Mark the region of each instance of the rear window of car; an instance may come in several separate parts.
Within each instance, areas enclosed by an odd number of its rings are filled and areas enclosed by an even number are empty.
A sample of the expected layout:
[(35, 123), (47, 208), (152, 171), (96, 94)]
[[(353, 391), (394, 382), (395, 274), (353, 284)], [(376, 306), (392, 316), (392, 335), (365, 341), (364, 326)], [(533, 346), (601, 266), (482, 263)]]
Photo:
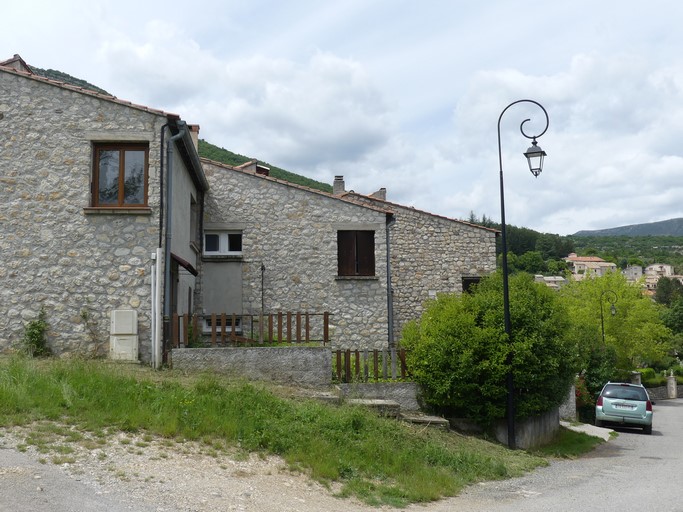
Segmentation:
[(647, 393), (643, 388), (631, 386), (610, 385), (606, 386), (602, 394), (604, 397), (611, 398), (628, 400), (643, 401), (647, 401)]

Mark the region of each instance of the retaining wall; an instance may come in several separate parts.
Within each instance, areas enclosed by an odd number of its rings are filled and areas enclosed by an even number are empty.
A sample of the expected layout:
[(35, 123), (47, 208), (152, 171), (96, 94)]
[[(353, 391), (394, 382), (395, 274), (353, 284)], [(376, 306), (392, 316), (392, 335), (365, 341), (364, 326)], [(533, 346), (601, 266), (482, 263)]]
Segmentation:
[(253, 380), (270, 381), (307, 387), (330, 387), (332, 375), (332, 364), (331, 349), (319, 347), (223, 347), (219, 348), (179, 348), (172, 351), (172, 364), (174, 369), (193, 371), (214, 371), (228, 376)]

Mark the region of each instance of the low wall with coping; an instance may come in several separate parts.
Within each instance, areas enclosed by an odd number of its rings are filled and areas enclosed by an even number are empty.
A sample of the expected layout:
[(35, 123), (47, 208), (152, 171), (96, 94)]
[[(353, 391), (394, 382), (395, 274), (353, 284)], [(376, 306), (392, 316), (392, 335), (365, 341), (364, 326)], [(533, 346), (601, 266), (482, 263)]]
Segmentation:
[(332, 362), (331, 349), (319, 347), (222, 347), (220, 348), (183, 348), (173, 349), (171, 355), (173, 368), (195, 372), (212, 371), (231, 377), (274, 382), (309, 387), (330, 387), (332, 375)]

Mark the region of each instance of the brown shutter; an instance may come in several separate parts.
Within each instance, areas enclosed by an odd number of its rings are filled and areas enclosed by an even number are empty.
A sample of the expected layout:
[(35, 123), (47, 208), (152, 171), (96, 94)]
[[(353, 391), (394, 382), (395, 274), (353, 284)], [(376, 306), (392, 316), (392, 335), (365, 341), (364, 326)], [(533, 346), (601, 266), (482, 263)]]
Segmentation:
[(338, 276), (351, 276), (356, 275), (355, 268), (355, 231), (338, 231), (337, 234), (338, 256)]
[(374, 231), (357, 231), (356, 235), (357, 269), (357, 275), (366, 276), (375, 276), (375, 270), (374, 237)]

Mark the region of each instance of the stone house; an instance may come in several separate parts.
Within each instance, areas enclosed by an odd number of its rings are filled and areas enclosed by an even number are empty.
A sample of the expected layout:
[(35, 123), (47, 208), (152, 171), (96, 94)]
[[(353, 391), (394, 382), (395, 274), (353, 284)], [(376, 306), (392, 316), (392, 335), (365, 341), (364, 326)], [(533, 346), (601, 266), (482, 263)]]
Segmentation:
[[(267, 168), (254, 162), (236, 168), (199, 158), (196, 148), (198, 127), (187, 124), (177, 115), (126, 102), (108, 94), (38, 76), (18, 56), (0, 63), (0, 249), (4, 262), (0, 269), (0, 351), (11, 348), (21, 337), (25, 327), (44, 307), (50, 327), (50, 345), (56, 353), (105, 351), (159, 365), (163, 338), (167, 344), (171, 326), (163, 321), (175, 313), (234, 313), (246, 315), (283, 311), (331, 312), (332, 342), (339, 347), (382, 348), (397, 342), (404, 323), (420, 315), (424, 302), (442, 292), (460, 292), (495, 268), (495, 231), (388, 202), (385, 198), (345, 192), (337, 179), (335, 195), (269, 177)], [(129, 352), (128, 338), (110, 335), (120, 316), (136, 339), (135, 352)]]
[[(253, 162), (237, 167), (202, 159), (211, 193), (207, 195), (204, 218), (204, 252), (201, 271), (201, 311), (206, 315), (226, 311), (252, 315), (277, 311), (331, 311), (334, 331), (332, 341), (335, 346), (347, 348), (383, 348), (396, 342), (405, 323), (420, 316), (425, 302), (439, 293), (461, 292), (484, 275), (495, 270), (495, 230), (450, 219), (389, 202), (377, 196), (366, 196), (344, 191), (343, 178), (336, 177), (331, 194), (269, 177), (267, 169)], [(239, 249), (218, 254), (210, 248), (209, 236), (218, 241), (228, 240), (231, 235), (237, 240)], [(351, 251), (351, 258), (346, 258), (346, 249)]]
[[(36, 75), (18, 55), (13, 58), (0, 63), (0, 253), (3, 259), (0, 277), (0, 351), (9, 349), (21, 339), (26, 323), (37, 318), (41, 307), (46, 311), (51, 349), (57, 353), (75, 352), (114, 351), (112, 355), (150, 361), (160, 358), (161, 314), (192, 309), (190, 290), (196, 286), (199, 248), (199, 216), (208, 185), (195, 148), (196, 128), (187, 125), (179, 116), (123, 101), (106, 94)], [(110, 322), (118, 323), (114, 331), (126, 335), (110, 339)]]
[(385, 188), (367, 196), (346, 191), (343, 176), (337, 176), (333, 184), (333, 194), (378, 208), (387, 209), (394, 214), (387, 226), (388, 254), (391, 293), (389, 301), (393, 317), (391, 339), (398, 340), (405, 322), (418, 318), (422, 313), (426, 302), (441, 293), (461, 293), (480, 280), (482, 276), (494, 271), (496, 267), (495, 239), (498, 232), (492, 229), (445, 217), (387, 201)]
[(588, 277), (600, 277), (606, 275), (607, 273), (616, 271), (617, 267), (615, 263), (608, 262), (596, 256), (579, 256), (575, 253), (570, 253), (564, 260), (572, 274), (574, 279), (578, 281)]

